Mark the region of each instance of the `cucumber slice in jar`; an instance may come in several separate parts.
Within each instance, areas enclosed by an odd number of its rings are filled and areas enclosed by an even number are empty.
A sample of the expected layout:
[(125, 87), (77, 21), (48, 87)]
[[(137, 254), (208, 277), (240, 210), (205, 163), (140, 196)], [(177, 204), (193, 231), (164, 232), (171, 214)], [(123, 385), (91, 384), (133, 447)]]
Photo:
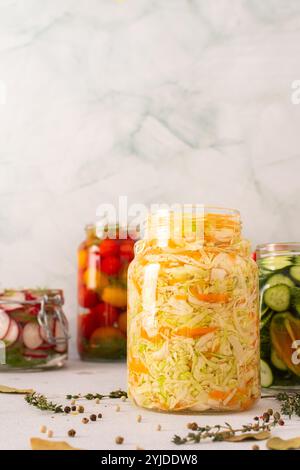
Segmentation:
[(300, 314), (300, 288), (298, 287), (294, 287), (291, 291), (291, 304), (294, 309), (297, 313), (299, 316)]
[(279, 273), (280, 274), (275, 274), (271, 276), (270, 277), (267, 281), (266, 284), (266, 286), (270, 287), (281, 284), (284, 285), (286, 285), (290, 287), (294, 287), (295, 285), (293, 281), (287, 276)]
[(274, 380), (272, 371), (270, 367), (265, 360), (261, 360), (261, 383), (262, 387), (267, 388), (271, 386)]
[(292, 278), (298, 283), (300, 283), (300, 265), (294, 265), (296, 266), (292, 266), (289, 271)]
[(290, 292), (290, 288), (286, 285), (280, 284), (268, 288), (264, 294), (264, 300), (265, 304), (269, 306), (273, 310), (277, 312), (284, 312), (289, 308), (291, 295)]
[(291, 261), (290, 256), (272, 256), (260, 260), (258, 264), (269, 270), (274, 271), (283, 269), (292, 265)]
[(271, 361), (275, 368), (282, 371), (286, 371), (288, 369), (286, 365), (283, 360), (280, 359), (275, 349), (273, 348), (272, 347), (271, 354)]

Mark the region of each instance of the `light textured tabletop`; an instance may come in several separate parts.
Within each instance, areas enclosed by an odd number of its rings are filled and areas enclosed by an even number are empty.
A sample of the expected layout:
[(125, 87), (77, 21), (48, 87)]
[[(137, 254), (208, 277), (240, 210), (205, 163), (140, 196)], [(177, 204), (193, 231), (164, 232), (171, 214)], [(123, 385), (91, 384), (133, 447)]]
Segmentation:
[[(118, 449), (119, 451), (133, 449), (140, 447), (146, 450), (218, 449), (252, 449), (253, 442), (248, 442), (235, 444), (229, 443), (204, 443), (179, 447), (171, 443), (174, 433), (184, 437), (188, 431), (186, 427), (187, 422), (195, 421), (204, 425), (228, 422), (235, 426), (250, 422), (255, 415), (259, 415), (269, 407), (279, 408), (273, 399), (263, 399), (250, 411), (241, 413), (214, 415), (205, 414), (199, 415), (180, 415), (152, 412), (137, 408), (128, 401), (112, 400), (102, 400), (99, 405), (94, 402), (82, 401), (86, 413), (73, 416), (56, 414), (41, 411), (27, 404), (23, 396), (0, 394), (0, 449), (30, 449), (30, 437), (46, 437), (40, 433), (40, 428), (43, 424), (53, 431), (53, 440), (65, 440), (74, 446), (83, 449)], [(126, 363), (85, 363), (71, 360), (66, 368), (55, 371), (24, 373), (9, 372), (0, 374), (0, 384), (21, 388), (32, 388), (59, 403), (68, 403), (65, 399), (66, 394), (72, 394), (94, 392), (105, 393), (119, 388), (126, 389)], [(286, 425), (273, 430), (271, 434), (283, 437), (290, 437), (300, 434), (300, 418), (291, 420), (285, 419)], [(103, 418), (87, 424), (81, 424), (82, 417), (102, 412)], [(124, 436), (124, 442), (121, 446), (115, 443), (116, 436)], [(72, 427), (77, 433), (75, 438), (68, 437), (67, 433)], [(137, 415), (142, 415), (141, 423), (137, 422)], [(265, 448), (265, 443), (259, 443), (261, 450)], [(116, 404), (120, 404), (120, 412), (116, 411)], [(162, 428), (160, 432), (156, 430), (158, 423)]]

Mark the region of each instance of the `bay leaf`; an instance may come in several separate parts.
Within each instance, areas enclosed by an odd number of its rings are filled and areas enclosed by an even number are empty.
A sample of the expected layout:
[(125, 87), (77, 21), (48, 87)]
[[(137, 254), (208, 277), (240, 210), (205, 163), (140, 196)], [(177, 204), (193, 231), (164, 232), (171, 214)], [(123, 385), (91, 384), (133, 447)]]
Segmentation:
[(252, 433), (245, 433), (233, 436), (230, 437), (225, 439), (226, 441), (233, 442), (241, 442), (247, 440), (257, 440), (257, 441), (261, 440), (265, 440), (269, 438), (270, 438), (271, 435), (269, 431), (260, 431), (262, 432)]
[(45, 451), (51, 451), (51, 450), (56, 451), (63, 450), (61, 451), (82, 450), (72, 446), (66, 442), (64, 441), (52, 441), (33, 437), (30, 440), (31, 448), (32, 450)]
[(269, 439), (266, 444), (267, 448), (271, 450), (286, 450), (299, 449), (300, 447), (300, 437), (297, 437), (285, 440), (278, 437), (274, 437), (270, 439)]
[(0, 385), (0, 393), (7, 394), (29, 394), (34, 392), (34, 390), (30, 389), (19, 389), (11, 387), (6, 386), (4, 385)]

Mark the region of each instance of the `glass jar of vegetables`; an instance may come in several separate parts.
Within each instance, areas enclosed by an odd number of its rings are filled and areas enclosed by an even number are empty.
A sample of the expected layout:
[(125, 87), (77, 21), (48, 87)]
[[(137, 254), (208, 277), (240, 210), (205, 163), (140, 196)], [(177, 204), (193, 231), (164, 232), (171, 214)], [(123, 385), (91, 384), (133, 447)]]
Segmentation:
[(128, 266), (133, 257), (134, 240), (127, 235), (127, 231), (116, 227), (99, 227), (90, 224), (86, 229), (86, 240), (80, 245), (78, 253), (78, 302), (79, 306), (78, 323), (78, 349), (81, 359), (87, 360), (120, 359), (126, 357), (127, 315), (127, 274)]
[(128, 371), (129, 393), (134, 402), (143, 407), (168, 411), (242, 410), (250, 408), (260, 395), (259, 364), (259, 315), (258, 270), (255, 262), (251, 259), (249, 242), (242, 238), (239, 211), (201, 206), (183, 206), (182, 210), (168, 211), (161, 210), (148, 217), (144, 239), (136, 243), (134, 261), (130, 264), (128, 280)]
[(10, 290), (3, 290), (0, 295), (0, 371), (16, 368), (21, 369), (38, 369), (62, 367), (67, 359), (68, 343), (68, 324), (62, 308), (64, 302), (62, 290), (40, 289)]
[(275, 243), (261, 245), (257, 247), (256, 256), (259, 268), (260, 277), (261, 345), (261, 366), (262, 386), (267, 387), (273, 386), (286, 387), (300, 385), (300, 243)]

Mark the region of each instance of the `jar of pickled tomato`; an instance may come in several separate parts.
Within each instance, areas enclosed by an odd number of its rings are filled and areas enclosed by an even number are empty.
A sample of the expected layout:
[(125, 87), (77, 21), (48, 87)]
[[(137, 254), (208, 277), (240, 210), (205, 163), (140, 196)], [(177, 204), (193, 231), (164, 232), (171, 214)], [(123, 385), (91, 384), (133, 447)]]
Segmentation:
[(291, 388), (300, 386), (300, 243), (269, 243), (257, 247), (256, 254), (260, 277), (260, 310), (261, 320), (260, 324), (261, 344), (261, 375), (263, 387)]
[(129, 237), (126, 230), (121, 230), (117, 227), (99, 227), (90, 224), (86, 229), (86, 240), (80, 245), (78, 253), (78, 302), (79, 306), (78, 319), (78, 349), (81, 359), (86, 360), (120, 359), (126, 357), (127, 317), (127, 274), (128, 266), (134, 256), (134, 240)]
[(128, 276), (128, 383), (129, 395), (136, 404), (142, 407), (165, 411), (246, 410), (260, 397), (259, 350), (259, 312), (258, 269), (250, 254), (250, 243), (242, 237), (239, 211), (201, 206), (183, 206), (182, 210), (162, 211), (148, 215), (144, 239), (136, 243), (134, 260), (130, 266)]
[(27, 289), (19, 290), (5, 289), (0, 295), (0, 371), (15, 369), (45, 369), (62, 367), (67, 359), (68, 347), (68, 323), (63, 310), (64, 299), (62, 290), (48, 289)]

